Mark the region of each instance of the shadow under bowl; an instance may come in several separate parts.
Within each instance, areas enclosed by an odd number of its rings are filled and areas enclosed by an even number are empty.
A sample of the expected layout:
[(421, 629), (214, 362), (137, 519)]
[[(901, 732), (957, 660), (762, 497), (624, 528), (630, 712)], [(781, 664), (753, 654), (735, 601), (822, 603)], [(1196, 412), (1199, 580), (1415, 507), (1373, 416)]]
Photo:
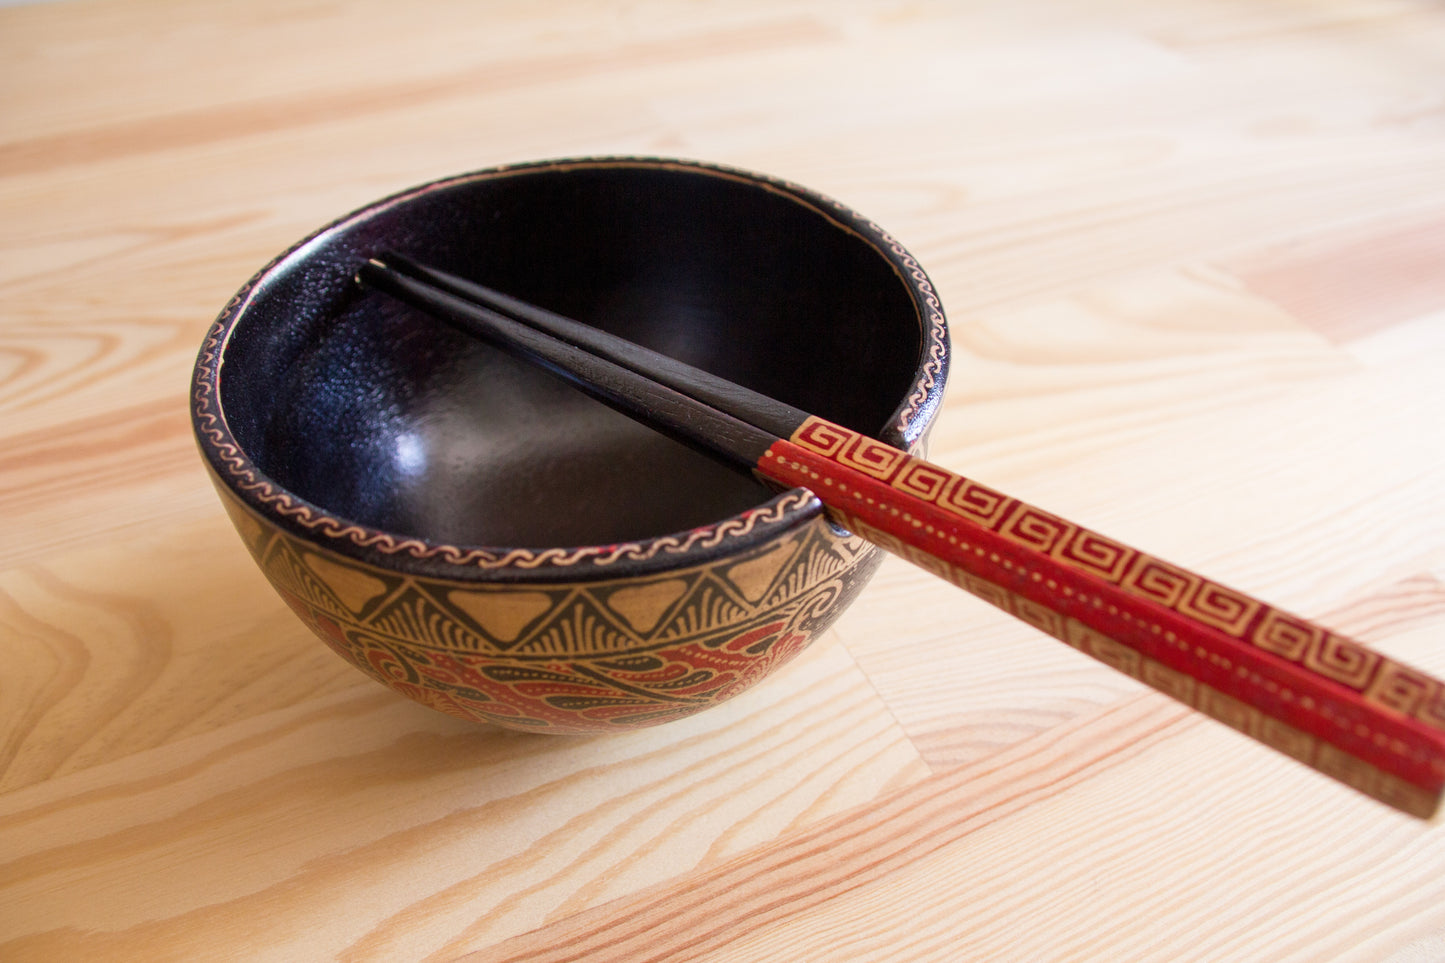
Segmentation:
[(605, 732), (686, 716), (736, 694), (794, 655), (837, 617), (877, 566), (877, 551), (830, 525), (810, 491), (775, 491), (592, 400), (551, 376), (351, 280), (362, 260), (392, 250), (595, 325), (890, 443), (919, 449), (941, 399), (948, 360), (944, 317), (927, 278), (907, 252), (877, 226), (811, 191), (759, 175), (692, 162), (612, 158), (523, 164), (447, 178), (371, 204), (310, 236), (254, 276), (221, 312), (202, 347), (193, 382), (193, 423), (206, 462), (239, 533), (272, 585), (319, 637), (364, 672), (413, 699), (455, 715), (531, 731)]

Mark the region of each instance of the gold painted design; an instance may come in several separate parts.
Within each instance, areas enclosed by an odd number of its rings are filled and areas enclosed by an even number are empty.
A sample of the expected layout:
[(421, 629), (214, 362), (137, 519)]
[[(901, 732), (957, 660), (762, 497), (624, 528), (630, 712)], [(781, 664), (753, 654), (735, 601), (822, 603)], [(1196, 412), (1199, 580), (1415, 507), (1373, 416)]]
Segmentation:
[(898, 474), (889, 482), (892, 486), (926, 501), (935, 502), (951, 482), (956, 484), (957, 476), (921, 460), (910, 460)]
[(860, 435), (854, 435), (841, 452), (834, 456), (841, 464), (867, 475), (882, 480), (891, 479), (909, 457), (905, 452), (891, 446)]
[(1071, 618), (1051, 623), (1035, 617), (1037, 604), (992, 585), (986, 600), (1032, 624), (1082, 652), (1263, 743), (1396, 808), (1427, 818), (1435, 811), (1436, 801), (1432, 794), (1388, 773), (1355, 759), (1324, 740), (1278, 720), (1245, 703), (1119, 643)]
[[(859, 538), (838, 538), (821, 518), (787, 532), (749, 556), (720, 559), (651, 578), (635, 576), (529, 586), (467, 582), (385, 571), (343, 556), (326, 553), (261, 518), (262, 536), (249, 546), (264, 574), (298, 615), (328, 645), (367, 674), (423, 704), (466, 718), (537, 731), (586, 732), (647, 725), (691, 714), (732, 696), (799, 652), (865, 582), (878, 553)], [(227, 494), (229, 511), (250, 514)]]
[(1056, 517), (1019, 503), (999, 530), (999, 534), (1016, 543), (1046, 554), (1050, 553), (1056, 545), (1063, 543), (1077, 531), (1077, 527)]
[(386, 591), (386, 583), (361, 571), (334, 563), (316, 554), (307, 554), (302, 556), (304, 564), (329, 587), (337, 599), (350, 611), (359, 612), (371, 601)]
[[(1352, 696), (1438, 729), (1445, 729), (1445, 685), (1345, 638), (1317, 628), (1236, 591), (1067, 522), (944, 469), (904, 456), (883, 481), (1007, 540), (1045, 554), (1073, 572), (1094, 577), (1289, 662), (1351, 690)], [(874, 543), (1048, 631), (1037, 604), (1020, 607), (1014, 595), (836, 507), (830, 510), (840, 522)], [(824, 457), (849, 453), (859, 444), (848, 429), (811, 417), (789, 439), (796, 445)], [(1269, 697), (1304, 704), (1295, 692), (1242, 667), (1233, 667), (1243, 681), (1263, 687)], [(1181, 678), (1143, 665), (1129, 674), (1182, 693), (1189, 702), (1193, 691)], [(1017, 577), (1043, 578), (1027, 564), (992, 558)], [(1231, 670), (1228, 656), (1199, 649), (1193, 653), (1217, 669)], [(1357, 731), (1341, 714), (1315, 706), (1325, 724)], [(1068, 586), (1049, 587), (1080, 600), (1092, 594), (1095, 607), (1104, 605), (1102, 595)], [(1156, 623), (1152, 631), (1176, 647), (1184, 644)], [(952, 539), (951, 549), (966, 550), (962, 531)], [(1127, 662), (1127, 658), (1111, 647), (1105, 660)], [(847, 496), (844, 485), (834, 480), (835, 490)]]
[(794, 545), (783, 544), (761, 553), (753, 559), (732, 566), (726, 570), (726, 576), (747, 600), (755, 603), (761, 601), (785, 567), (792, 559), (796, 549)]
[(1368, 684), (1381, 660), (1380, 655), (1339, 636), (1327, 632), (1314, 639), (1305, 655), (1304, 664), (1313, 671), (1353, 688), (1360, 689)]
[(1440, 717), (1445, 700), (1434, 680), (1423, 674), (1400, 664), (1391, 662), (1383, 667), (1371, 685), (1366, 696), (1407, 716), (1423, 717), (1433, 711)]
[(260, 539), (263, 533), (261, 525), (244, 512), (236, 512), (230, 516), (243, 542), (249, 547)]
[(606, 603), (609, 609), (623, 618), (631, 628), (641, 633), (648, 633), (657, 626), (670, 609), (689, 589), (689, 583), (683, 580), (669, 578), (644, 585), (621, 588), (606, 595)]
[(481, 593), (465, 590), (454, 590), (446, 594), (447, 600), (459, 609), (485, 630), (487, 634), (501, 642), (510, 643), (518, 637), (528, 625), (532, 624), (552, 607), (554, 600), (545, 593), (525, 591)]
[(1172, 609), (1177, 607), (1189, 591), (1199, 584), (1200, 578), (1152, 557), (1140, 554), (1135, 559), (1132, 567), (1121, 583), (1121, 587), (1132, 594)]
[(1236, 637), (1242, 636), (1250, 623), (1263, 607), (1260, 602), (1212, 581), (1197, 578), (1190, 595), (1176, 608), (1180, 613)]
[(1299, 661), (1313, 642), (1323, 635), (1323, 629), (1277, 611), (1269, 611), (1252, 636), (1253, 643), (1262, 649), (1272, 652), (1293, 661)]
[(1087, 529), (1078, 529), (1069, 539), (1063, 541), (1052, 550), (1054, 557), (1085, 570), (1111, 583), (1118, 583), (1134, 553), (1127, 547)]
[(954, 514), (990, 528), (996, 525), (1008, 507), (1010, 499), (1000, 493), (964, 478), (960, 478), (949, 484), (935, 504)]

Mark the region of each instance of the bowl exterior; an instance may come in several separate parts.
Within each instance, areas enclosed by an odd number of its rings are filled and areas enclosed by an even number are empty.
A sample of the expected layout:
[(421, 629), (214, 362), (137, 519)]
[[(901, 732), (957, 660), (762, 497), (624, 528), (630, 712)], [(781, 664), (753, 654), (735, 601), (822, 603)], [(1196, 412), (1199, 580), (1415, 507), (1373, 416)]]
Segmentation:
[[(629, 574), (573, 582), (507, 583), (433, 577), (367, 564), (290, 534), (243, 504), (217, 479), (223, 502), (246, 546), (272, 586), (318, 638), (361, 671), (410, 699), (454, 716), (529, 731), (593, 733), (648, 726), (694, 714), (739, 693), (795, 656), (832, 623), (867, 581), (878, 563), (878, 551), (856, 537), (841, 537), (818, 513), (800, 524), (785, 523), (799, 502), (814, 499), (808, 492), (791, 492), (741, 520), (729, 535), (755, 542), (738, 554), (723, 554), (701, 564), (686, 564), (688, 534), (674, 539), (680, 567), (647, 575)], [(664, 550), (665, 539), (608, 548), (619, 570), (640, 553)], [(757, 542), (758, 530), (776, 529)]]

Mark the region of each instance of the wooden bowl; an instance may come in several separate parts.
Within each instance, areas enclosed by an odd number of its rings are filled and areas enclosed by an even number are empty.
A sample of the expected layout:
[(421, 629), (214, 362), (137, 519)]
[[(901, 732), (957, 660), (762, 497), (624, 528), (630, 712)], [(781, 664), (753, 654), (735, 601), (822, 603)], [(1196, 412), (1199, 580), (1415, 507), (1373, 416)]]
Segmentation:
[(695, 163), (649, 159), (598, 159), (536, 163), (482, 171), (431, 183), (369, 205), (308, 237), (250, 279), (222, 311), (202, 346), (193, 381), (193, 420), (200, 447), (238, 532), (270, 582), (319, 638), (373, 678), (418, 701), (457, 716), (533, 731), (592, 732), (652, 724), (688, 715), (736, 694), (793, 656), (837, 617), (877, 566), (876, 551), (830, 525), (806, 489), (777, 493), (583, 396), (551, 377), (352, 281), (365, 257), (390, 249), (589, 322), (896, 445), (919, 448), (942, 395), (948, 355), (944, 317), (927, 278), (907, 252), (880, 228), (827, 198), (767, 177)]

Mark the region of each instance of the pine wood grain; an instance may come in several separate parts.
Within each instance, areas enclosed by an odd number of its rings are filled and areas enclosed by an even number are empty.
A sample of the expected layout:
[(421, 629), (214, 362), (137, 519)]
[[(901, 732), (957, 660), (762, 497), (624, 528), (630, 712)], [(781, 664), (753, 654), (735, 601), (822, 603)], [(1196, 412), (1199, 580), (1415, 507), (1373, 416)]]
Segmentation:
[(1263, 750), (903, 564), (889, 563), (832, 634), (755, 693), (695, 719), (619, 738), (551, 739), (467, 726), (390, 696), (309, 638), (247, 559), (201, 469), (186, 421), (189, 370), (209, 320), (255, 269), (316, 226), (390, 191), (491, 163), (609, 152), (692, 156), (779, 174), (842, 199), (892, 231), (927, 267), (951, 317), (952, 385), (929, 454), (943, 465), (1356, 636), (1403, 660), (1445, 675), (1445, 290), (1438, 265), (1445, 205), (1445, 11), (1425, 0), (1004, 2), (763, 0), (597, 4), (587, 0), (188, 4), (167, 0), (69, 0), (0, 10), (0, 959), (1177, 960), (1419, 960), (1445, 953), (1445, 837)]
[(727, 859), (919, 778), (927, 771), (841, 647), (822, 645), (802, 657), (801, 672), (750, 692), (698, 724), (691, 721), (614, 738), (542, 737), (465, 724), (396, 698), (367, 680), (329, 695), (318, 692), (292, 708), (234, 716), (202, 735), (171, 739), (149, 752), (112, 747), (111, 759), (0, 797), (0, 896), (8, 931), (0, 946), (5, 959), (187, 959), (223, 948), (253, 959), (420, 956), (460, 940), (494, 940), (626, 893), (642, 882)]

